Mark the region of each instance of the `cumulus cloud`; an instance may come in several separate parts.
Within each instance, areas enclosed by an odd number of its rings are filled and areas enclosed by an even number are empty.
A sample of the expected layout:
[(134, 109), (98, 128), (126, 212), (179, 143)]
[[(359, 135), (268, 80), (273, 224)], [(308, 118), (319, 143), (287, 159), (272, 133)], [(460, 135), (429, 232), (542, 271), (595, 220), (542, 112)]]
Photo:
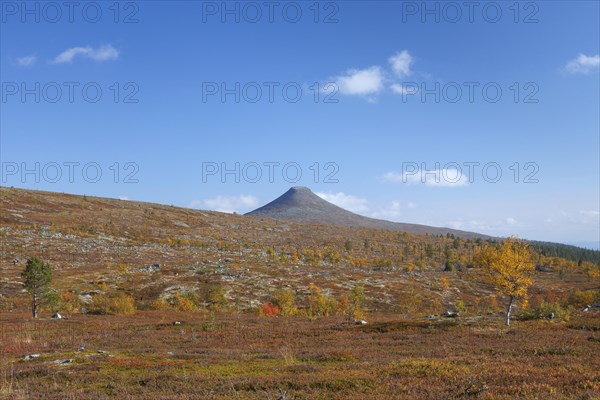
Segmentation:
[(390, 86), (390, 88), (395, 94), (406, 95), (412, 95), (418, 92), (418, 91), (419, 90), (412, 86), (406, 86), (401, 84), (395, 83)]
[(493, 231), (499, 228), (491, 226), (488, 222), (476, 220), (471, 220), (467, 221), (461, 220), (455, 220), (453, 221), (449, 221), (444, 225), (453, 229), (472, 231), (480, 232), (485, 231)]
[(389, 62), (395, 75), (401, 78), (408, 76), (412, 73), (411, 68), (412, 63), (413, 65), (413, 58), (407, 50), (402, 51), (397, 53), (393, 56), (388, 59)]
[(320, 197), (327, 201), (352, 212), (359, 213), (363, 213), (369, 211), (368, 202), (366, 199), (357, 197), (352, 195), (348, 195), (342, 192), (335, 193), (331, 193), (317, 192), (316, 194)]
[(584, 54), (580, 54), (577, 58), (569, 61), (564, 68), (565, 71), (570, 74), (588, 74), (596, 70), (600, 67), (600, 55), (596, 55), (588, 56)]
[(189, 207), (192, 208), (207, 209), (222, 212), (231, 213), (235, 212), (242, 213), (250, 211), (258, 206), (259, 202), (256, 197), (249, 195), (230, 196), (224, 195), (215, 196), (217, 197), (201, 200), (195, 200), (190, 203)]
[(387, 207), (383, 207), (372, 213), (371, 212), (371, 217), (375, 218), (384, 219), (388, 219), (392, 220), (402, 215), (402, 207), (400, 201), (392, 201)]
[(450, 169), (422, 170), (418, 170), (414, 172), (407, 172), (403, 173), (389, 172), (383, 176), (383, 182), (400, 183), (414, 185), (421, 184), (430, 187), (461, 187), (469, 185), (469, 179), (461, 170), (449, 168)]
[(372, 96), (380, 93), (388, 83), (393, 83), (388, 87), (393, 93), (405, 95), (406, 94), (414, 94), (414, 88), (408, 89), (404, 87), (398, 82), (394, 82), (390, 77), (405, 78), (413, 73), (412, 68), (414, 61), (413, 56), (406, 50), (402, 50), (388, 58), (389, 68), (387, 68), (376, 65), (363, 69), (349, 69), (345, 74), (332, 78), (340, 93), (344, 95), (352, 95), (367, 96), (367, 100), (372, 103), (378, 102)]
[(592, 217), (596, 216), (600, 216), (600, 211), (596, 210), (584, 210), (580, 211), (580, 214), (584, 214), (583, 215)]
[(360, 70), (354, 69), (348, 70), (345, 75), (334, 78), (340, 93), (347, 95), (371, 95), (380, 92), (383, 87), (383, 83), (384, 77), (381, 68), (378, 66), (374, 66)]
[(57, 64), (68, 63), (72, 63), (76, 57), (81, 57), (90, 59), (99, 62), (117, 60), (119, 56), (120, 52), (110, 44), (95, 48), (89, 46), (85, 47), (75, 47), (67, 49), (54, 58), (53, 63)]
[(37, 61), (37, 57), (34, 55), (30, 55), (32, 56), (27, 56), (21, 57), (16, 60), (18, 65), (21, 66), (26, 66), (26, 67), (35, 65)]

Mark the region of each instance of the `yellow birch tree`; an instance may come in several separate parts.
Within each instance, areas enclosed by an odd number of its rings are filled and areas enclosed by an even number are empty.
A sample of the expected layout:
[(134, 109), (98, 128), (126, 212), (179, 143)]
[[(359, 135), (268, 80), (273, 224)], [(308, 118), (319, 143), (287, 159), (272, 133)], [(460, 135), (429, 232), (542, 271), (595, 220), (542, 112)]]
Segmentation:
[(509, 300), (506, 309), (505, 323), (510, 326), (511, 311), (515, 301), (526, 299), (528, 287), (533, 283), (533, 276), (535, 269), (528, 243), (512, 237), (494, 247), (488, 245), (478, 252), (475, 258), (476, 263), (485, 269), (488, 275), (497, 292), (502, 295), (508, 296)]

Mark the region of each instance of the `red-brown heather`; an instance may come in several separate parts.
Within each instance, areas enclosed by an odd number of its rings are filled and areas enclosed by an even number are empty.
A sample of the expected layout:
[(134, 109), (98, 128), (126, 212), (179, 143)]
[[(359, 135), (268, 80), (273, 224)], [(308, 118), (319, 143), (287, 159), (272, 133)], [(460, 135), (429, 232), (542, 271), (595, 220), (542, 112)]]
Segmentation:
[[(525, 297), (513, 307), (514, 322), (506, 328), (502, 313), (508, 299), (497, 292), (484, 269), (477, 264), (477, 256), (489, 243), (484, 239), (412, 234), (400, 231), (312, 224), (194, 210), (154, 204), (6, 188), (0, 188), (0, 399), (380, 399), (600, 399), (600, 311), (592, 306), (599, 302), (600, 276), (598, 264), (547, 256), (531, 248), (535, 271)], [(55, 301), (42, 306), (38, 320), (31, 317), (30, 302), (21, 274), (28, 259), (35, 256), (51, 265)], [(60, 312), (62, 319), (49, 318), (53, 312)]]

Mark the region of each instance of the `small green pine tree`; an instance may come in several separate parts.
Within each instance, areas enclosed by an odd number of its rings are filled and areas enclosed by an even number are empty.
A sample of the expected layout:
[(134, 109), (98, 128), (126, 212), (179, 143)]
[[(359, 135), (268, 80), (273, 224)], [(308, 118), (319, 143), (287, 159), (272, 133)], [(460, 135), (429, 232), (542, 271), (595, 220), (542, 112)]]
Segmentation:
[(22, 276), (24, 280), (23, 285), (25, 289), (29, 292), (32, 301), (31, 305), (33, 318), (37, 318), (38, 314), (38, 306), (42, 303), (49, 293), (49, 288), (52, 278), (52, 273), (51, 266), (40, 259), (36, 257), (33, 257), (28, 260), (25, 268), (22, 273)]

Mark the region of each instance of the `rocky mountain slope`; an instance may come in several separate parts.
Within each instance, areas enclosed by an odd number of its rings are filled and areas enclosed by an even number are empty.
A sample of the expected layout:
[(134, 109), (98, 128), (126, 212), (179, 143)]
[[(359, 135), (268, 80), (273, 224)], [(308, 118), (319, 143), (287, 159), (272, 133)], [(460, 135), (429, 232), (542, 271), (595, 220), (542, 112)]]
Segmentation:
[(477, 233), (440, 227), (436, 227), (418, 224), (400, 223), (366, 217), (353, 213), (328, 202), (315, 194), (308, 187), (293, 187), (280, 197), (257, 209), (246, 214), (248, 216), (272, 218), (276, 219), (325, 224), (340, 226), (370, 228), (398, 231), (403, 231), (416, 234), (452, 235), (467, 239), (488, 239), (490, 236)]

